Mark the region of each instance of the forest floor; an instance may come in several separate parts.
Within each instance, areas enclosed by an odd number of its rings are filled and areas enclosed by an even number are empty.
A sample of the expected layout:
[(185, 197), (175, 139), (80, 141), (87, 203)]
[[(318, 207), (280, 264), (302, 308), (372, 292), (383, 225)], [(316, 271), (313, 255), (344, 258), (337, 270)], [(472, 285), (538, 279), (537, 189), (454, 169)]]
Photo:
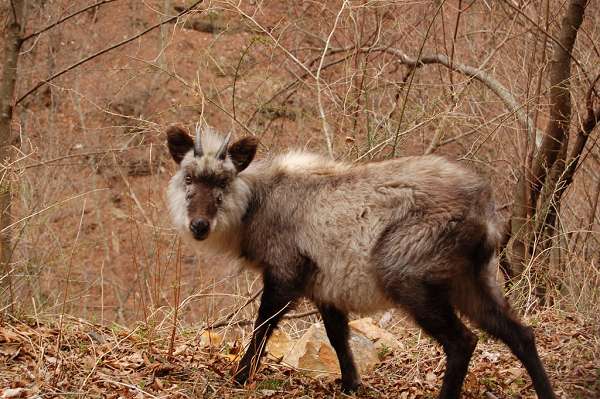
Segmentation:
[[(211, 343), (207, 341), (208, 334), (201, 330), (177, 331), (174, 335), (171, 327), (153, 331), (140, 327), (131, 331), (116, 325), (104, 326), (67, 316), (39, 317), (24, 316), (4, 320), (0, 325), (0, 398), (65, 398), (69, 397), (112, 398), (191, 398), (204, 397), (227, 398), (321, 398), (344, 397), (339, 391), (339, 375), (322, 378), (311, 377), (310, 373), (295, 370), (267, 359), (256, 376), (245, 388), (233, 385), (228, 375), (240, 343)], [(534, 327), (539, 351), (559, 398), (600, 398), (600, 336), (595, 319), (584, 320), (581, 315), (548, 310), (529, 317), (525, 321)], [(368, 398), (434, 398), (441, 385), (445, 362), (441, 347), (420, 332), (416, 327), (396, 327), (394, 332), (405, 347), (393, 353), (380, 353), (381, 363), (370, 372), (363, 374), (363, 384), (353, 397)], [(535, 397), (530, 379), (522, 366), (504, 345), (483, 335), (474, 354), (463, 390), (464, 398), (524, 398)]]

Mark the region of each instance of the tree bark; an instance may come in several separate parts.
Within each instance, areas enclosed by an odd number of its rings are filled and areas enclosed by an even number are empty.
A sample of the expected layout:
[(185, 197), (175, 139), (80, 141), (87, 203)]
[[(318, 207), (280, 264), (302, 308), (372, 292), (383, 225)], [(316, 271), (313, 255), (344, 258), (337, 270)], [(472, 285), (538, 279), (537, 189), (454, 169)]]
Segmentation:
[(543, 225), (554, 230), (557, 217), (558, 207), (564, 193), (572, 182), (583, 153), (586, 144), (590, 134), (597, 127), (600, 120), (600, 106), (594, 110), (593, 103), (593, 95), (594, 87), (600, 80), (600, 73), (593, 82), (586, 95), (586, 107), (587, 115), (578, 133), (568, 158), (564, 163), (564, 167), (560, 175), (550, 180), (555, 182), (551, 194), (552, 199), (550, 201), (552, 206), (546, 216)]
[(556, 48), (549, 71), (550, 77), (550, 87), (549, 96), (550, 110), (549, 121), (540, 147), (534, 159), (532, 167), (533, 175), (531, 202), (536, 204), (544, 181), (559, 155), (568, 135), (571, 116), (571, 104), (570, 87), (572, 52), (578, 32), (583, 20), (585, 10), (588, 0), (571, 0), (568, 6), (566, 14), (563, 20), (559, 37), (559, 44)]
[(23, 0), (12, 0), (11, 19), (4, 48), (4, 63), (2, 77), (2, 84), (0, 88), (0, 159), (4, 171), (0, 185), (0, 198), (2, 245), (2, 261), (7, 262), (11, 254), (10, 235), (8, 228), (11, 222), (10, 212), (11, 198), (9, 173), (6, 173), (10, 167), (10, 150), (12, 143), (12, 137), (11, 128), (15, 95), (18, 63), (20, 49), (23, 42), (23, 32), (21, 19), (23, 14)]

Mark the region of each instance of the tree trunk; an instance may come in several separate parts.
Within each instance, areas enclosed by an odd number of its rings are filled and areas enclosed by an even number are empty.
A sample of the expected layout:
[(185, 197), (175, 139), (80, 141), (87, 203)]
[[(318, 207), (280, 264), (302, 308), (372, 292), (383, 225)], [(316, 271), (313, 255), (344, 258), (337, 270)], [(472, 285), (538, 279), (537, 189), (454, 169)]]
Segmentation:
[[(10, 150), (12, 143), (11, 125), (12, 121), (19, 54), (23, 39), (21, 22), (23, 7), (23, 0), (12, 0), (11, 19), (5, 44), (4, 51), (5, 57), (2, 78), (2, 84), (0, 88), (0, 159), (3, 168), (10, 168)], [(7, 229), (11, 222), (10, 211), (11, 202), (10, 181), (10, 171), (5, 169), (0, 182), (0, 203), (2, 235), (2, 260), (6, 265), (8, 272), (8, 261), (11, 254), (10, 233)]]
[(512, 277), (519, 276), (524, 270), (524, 266), (527, 262), (527, 256), (528, 250), (527, 245), (528, 241), (528, 222), (530, 211), (529, 206), (529, 202), (527, 194), (527, 171), (524, 167), (515, 187), (514, 194), (514, 202), (513, 211), (509, 226), (513, 240), (512, 244), (509, 275)]
[[(512, 269), (510, 274), (517, 275), (523, 271), (527, 253), (531, 250), (530, 240), (534, 235), (538, 235), (544, 226), (536, 225), (534, 234), (526, 235), (525, 229), (527, 222), (523, 217), (531, 218), (540, 212), (547, 214), (549, 202), (553, 199), (552, 193), (555, 189), (548, 181), (549, 177), (554, 180), (563, 175), (566, 165), (564, 161), (557, 163), (561, 153), (566, 154), (571, 116), (571, 99), (569, 90), (570, 86), (572, 53), (578, 31), (581, 25), (588, 0), (571, 0), (562, 23), (555, 51), (549, 69), (550, 81), (549, 100), (550, 106), (549, 121), (545, 131), (541, 145), (534, 158), (531, 167), (531, 182), (524, 173), (520, 178), (515, 191), (515, 203), (510, 224), (511, 232), (514, 239), (511, 254)], [(540, 194), (545, 185), (547, 194), (540, 202)], [(558, 204), (554, 204), (554, 209), (558, 209)], [(531, 185), (530, 190), (525, 185)], [(529, 192), (529, 197), (523, 194)], [(552, 176), (547, 175), (552, 171)]]
[(562, 23), (561, 29), (553, 59), (549, 69), (550, 81), (549, 101), (550, 105), (550, 117), (543, 140), (532, 166), (534, 180), (531, 200), (533, 204), (537, 202), (544, 180), (557, 159), (565, 140), (568, 136), (569, 126), (571, 118), (571, 99), (569, 90), (570, 86), (572, 52), (578, 32), (582, 22), (586, 5), (588, 0), (571, 0)]

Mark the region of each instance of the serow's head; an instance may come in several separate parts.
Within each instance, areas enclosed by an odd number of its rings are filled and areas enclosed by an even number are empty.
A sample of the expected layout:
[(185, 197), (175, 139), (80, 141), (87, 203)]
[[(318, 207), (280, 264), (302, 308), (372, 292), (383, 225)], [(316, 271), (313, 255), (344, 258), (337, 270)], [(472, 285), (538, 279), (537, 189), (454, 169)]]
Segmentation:
[(259, 140), (251, 135), (229, 145), (231, 134), (224, 139), (206, 128), (205, 132), (198, 126), (194, 140), (182, 127), (172, 126), (166, 130), (169, 150), (173, 159), (179, 166), (179, 170), (171, 180), (168, 191), (171, 212), (174, 222), (180, 229), (189, 230), (194, 239), (201, 241), (206, 239), (219, 223), (223, 224), (235, 217), (241, 218), (240, 211), (244, 185), (238, 180), (238, 174), (247, 168), (255, 156)]

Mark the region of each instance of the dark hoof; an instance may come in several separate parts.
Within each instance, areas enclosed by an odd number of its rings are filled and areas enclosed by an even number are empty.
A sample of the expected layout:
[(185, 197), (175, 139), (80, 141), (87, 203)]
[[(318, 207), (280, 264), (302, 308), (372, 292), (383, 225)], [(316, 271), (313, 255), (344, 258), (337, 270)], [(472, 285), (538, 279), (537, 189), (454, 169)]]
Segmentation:
[(360, 385), (360, 380), (358, 381), (354, 381), (346, 382), (342, 381), (341, 391), (343, 394), (350, 395), (358, 390), (358, 389)]
[(235, 367), (230, 370), (230, 374), (233, 378), (234, 383), (241, 386), (245, 385), (248, 379), (249, 375), (249, 374), (246, 367), (240, 370), (236, 367)]

